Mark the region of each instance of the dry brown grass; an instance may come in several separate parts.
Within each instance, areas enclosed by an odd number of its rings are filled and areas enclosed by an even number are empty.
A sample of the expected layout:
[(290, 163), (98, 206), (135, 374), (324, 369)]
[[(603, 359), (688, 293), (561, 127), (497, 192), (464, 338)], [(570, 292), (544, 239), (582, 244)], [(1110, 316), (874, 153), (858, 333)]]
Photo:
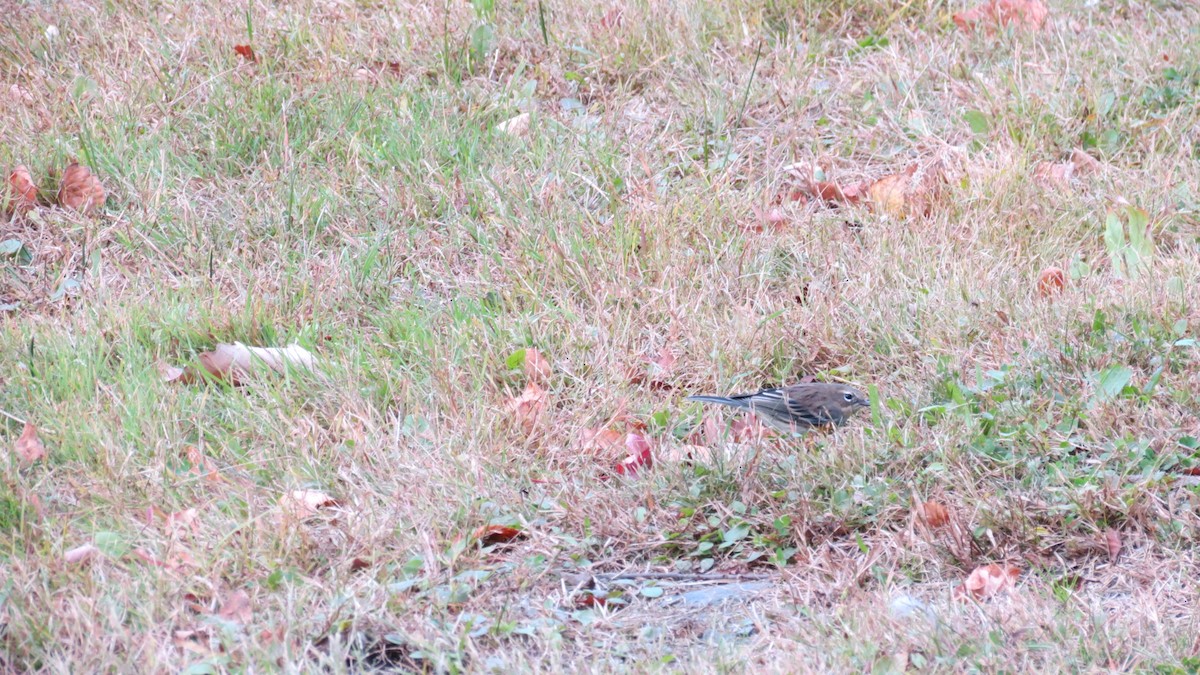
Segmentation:
[[(1200, 497), (1194, 475), (1200, 381), (1194, 344), (1198, 276), (1200, 15), (1185, 2), (1057, 2), (1044, 31), (965, 35), (949, 19), (961, 2), (769, 0), (587, 3), (547, 0), (544, 42), (537, 3), (309, 3), (250, 6), (248, 14), (181, 3), (11, 5), (0, 46), (0, 166), (26, 165), (45, 191), (72, 158), (92, 168), (110, 195), (97, 218), (48, 207), (0, 223), (26, 250), (0, 261), (1, 340), (0, 402), (11, 447), (27, 418), (38, 426), (50, 455), (29, 467), (13, 457), (0, 472), (0, 668), (18, 671), (462, 671), (607, 671), (1194, 670)], [(720, 412), (704, 461), (672, 463), (702, 417), (684, 395), (745, 390), (809, 375), (873, 387), (878, 407), (844, 429), (798, 441), (733, 439)], [(928, 215), (899, 220), (863, 207), (784, 200), (814, 168), (845, 185), (937, 160), (949, 179)], [(319, 355), (320, 368), (238, 386), (163, 383), (158, 364), (185, 365), (220, 341), (281, 347), (295, 339)], [(1129, 202), (1150, 214), (1155, 249), (1147, 274), (1115, 279), (1103, 238), (1105, 215)], [(537, 347), (552, 363), (545, 412), (529, 431), (505, 407), (528, 378), (505, 361), (523, 347)], [(623, 448), (580, 448), (584, 429), (645, 429), (659, 461), (632, 478), (611, 475)], [(955, 599), (973, 567), (1009, 563), (1024, 570), (1014, 592), (977, 602)], [(1039, 162), (1063, 162), (1083, 143), (1102, 167), (1062, 188), (1033, 179)], [(711, 585), (703, 574), (765, 582), (725, 604), (691, 606), (675, 596)], [(289, 517), (280, 499), (305, 488), (331, 497), (310, 518)], [(517, 525), (525, 536), (481, 551), (470, 535), (486, 524)], [(912, 495), (947, 506), (949, 524), (914, 522)], [(1064, 292), (1044, 299), (1036, 281), (1049, 265), (1069, 271)], [(1131, 388), (1098, 397), (1100, 376), (1128, 367)], [(513, 137), (495, 128), (520, 112), (532, 112), (529, 132)], [(609, 605), (581, 607), (592, 576)], [(665, 374), (649, 370), (664, 348), (679, 358)], [(99, 551), (82, 564), (63, 556), (87, 543)], [(1115, 560), (1103, 542), (1110, 529), (1122, 540)], [(971, 110), (989, 123), (977, 134), (963, 118)], [(651, 570), (677, 579), (612, 579)], [(257, 64), (236, 56), (235, 44), (252, 44)]]

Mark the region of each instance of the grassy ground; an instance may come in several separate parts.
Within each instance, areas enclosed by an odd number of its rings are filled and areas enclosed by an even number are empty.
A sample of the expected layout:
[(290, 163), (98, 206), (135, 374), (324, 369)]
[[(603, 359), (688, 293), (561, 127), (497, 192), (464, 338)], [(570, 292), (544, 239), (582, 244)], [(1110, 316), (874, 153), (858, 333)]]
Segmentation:
[[(88, 672), (313, 669), (803, 671), (1197, 669), (1200, 517), (1197, 333), (1200, 268), (1200, 13), (1189, 1), (1055, 0), (1044, 30), (960, 31), (951, 19), (959, 0), (679, 0), (386, 3), (316, 0), (207, 9), (191, 3), (0, 3), (1, 166), (26, 165), (45, 188), (72, 158), (94, 169), (110, 196), (96, 217), (48, 207), (0, 224), (24, 249), (0, 258), (0, 439), (12, 448), (26, 419), (37, 425), (48, 456), (28, 466), (12, 453), (0, 465), (0, 669)], [(689, 393), (739, 392), (808, 375), (870, 387), (877, 405), (846, 428), (797, 442), (737, 437), (731, 416), (682, 400)], [(948, 181), (926, 217), (789, 199), (815, 167), (845, 185), (936, 160)], [(317, 354), (319, 373), (257, 378), (245, 386), (164, 382), (159, 364), (188, 365), (217, 342), (272, 346), (297, 342)], [(1114, 269), (1105, 218), (1124, 229), (1132, 205), (1148, 214), (1154, 253), (1131, 273)], [(536, 347), (551, 364), (541, 416), (520, 420), (509, 403), (527, 384), (518, 350)], [(592, 428), (645, 434), (658, 462), (630, 477), (614, 475), (625, 449), (582, 441)], [(1022, 573), (1013, 591), (976, 602), (955, 597), (971, 569), (987, 563), (1014, 564)], [(1099, 170), (1060, 186), (1034, 176), (1039, 162), (1061, 162), (1079, 147), (1101, 161)], [(722, 605), (678, 601), (680, 593), (706, 588), (701, 572), (759, 584)], [(590, 602), (579, 581), (630, 571), (678, 572), (679, 579), (599, 579), (609, 603)], [(472, 534), (485, 525), (514, 525), (525, 536), (480, 549)], [(912, 515), (914, 497), (946, 506), (951, 523), (933, 528)], [(296, 489), (330, 496), (303, 519), (285, 508)], [(1045, 299), (1036, 280), (1049, 265), (1066, 269), (1066, 289)], [(520, 112), (532, 113), (524, 135), (497, 129)], [(714, 451), (693, 462), (672, 461), (687, 443)], [(81, 564), (63, 556), (89, 543), (100, 552)]]

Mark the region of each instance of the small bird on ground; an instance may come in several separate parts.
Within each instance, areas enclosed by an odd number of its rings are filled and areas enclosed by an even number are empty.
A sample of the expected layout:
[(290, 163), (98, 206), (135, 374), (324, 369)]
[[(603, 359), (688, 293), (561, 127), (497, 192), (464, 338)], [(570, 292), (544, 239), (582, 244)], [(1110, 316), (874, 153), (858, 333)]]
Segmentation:
[(688, 400), (725, 405), (750, 411), (773, 427), (786, 433), (803, 434), (814, 427), (831, 425), (839, 426), (860, 409), (870, 407), (870, 399), (866, 394), (852, 387), (835, 383), (802, 383), (781, 387), (764, 389), (755, 393), (725, 397), (708, 395), (690, 396)]

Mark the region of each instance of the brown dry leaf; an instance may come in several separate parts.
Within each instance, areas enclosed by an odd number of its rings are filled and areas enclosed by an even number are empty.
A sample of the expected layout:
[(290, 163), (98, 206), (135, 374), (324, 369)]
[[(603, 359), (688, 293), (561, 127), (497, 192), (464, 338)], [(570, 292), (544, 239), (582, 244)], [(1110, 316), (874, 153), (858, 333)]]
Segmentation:
[(13, 451), (21, 460), (24, 464), (31, 464), (45, 457), (46, 452), (44, 445), (38, 436), (36, 428), (33, 424), (26, 422), (21, 435), (14, 445)]
[(528, 348), (525, 350), (524, 369), (525, 375), (529, 380), (538, 382), (546, 385), (552, 373), (552, 369), (550, 363), (546, 357), (537, 349)]
[(679, 463), (691, 461), (695, 461), (703, 463), (711, 463), (716, 455), (710, 448), (699, 445), (686, 444), (682, 445), (672, 445), (663, 452), (659, 453), (659, 460), (668, 463)]
[(544, 414), (548, 401), (547, 392), (534, 381), (530, 381), (520, 395), (509, 400), (507, 406), (509, 411), (527, 434), (532, 433), (538, 426)]
[(257, 62), (257, 58), (251, 46), (249, 45), (235, 45), (233, 48), (236, 54), (250, 62)]
[(938, 528), (947, 525), (950, 521), (950, 513), (946, 507), (935, 501), (926, 501), (917, 505), (916, 514), (923, 522), (931, 528)]
[(58, 201), (61, 206), (84, 213), (93, 213), (97, 211), (103, 206), (106, 196), (105, 190), (96, 176), (85, 166), (73, 162), (65, 169), (60, 185), (58, 195)]
[(249, 595), (243, 590), (239, 589), (230, 594), (221, 604), (220, 609), (217, 614), (221, 618), (241, 624), (245, 624), (249, 623), (252, 617), (252, 610)]
[(531, 116), (529, 112), (523, 112), (497, 125), (496, 129), (502, 133), (515, 137), (524, 136), (530, 128)]
[(480, 545), (485, 546), (489, 546), (508, 543), (518, 538), (526, 536), (522, 531), (512, 527), (499, 525), (487, 525), (476, 530), (472, 535), (472, 539), (479, 541)]
[(943, 186), (946, 181), (944, 170), (940, 162), (935, 161), (924, 165), (914, 164), (906, 168), (903, 172), (886, 176), (875, 181), (866, 188), (867, 197), (874, 208), (895, 218), (919, 216), (929, 216), (936, 201), (940, 198)]
[(1020, 28), (1037, 30), (1042, 27), (1049, 13), (1047, 7), (1039, 0), (990, 0), (969, 10), (953, 15), (953, 21), (961, 30), (971, 31), (978, 25), (982, 25), (988, 33), (994, 32), (996, 28), (1013, 24)]
[(160, 362), (156, 365), (163, 381), (167, 383), (179, 382), (183, 383), (187, 383), (190, 374), (185, 369), (173, 366), (166, 363)]
[(1111, 560), (1116, 560), (1122, 549), (1122, 539), (1120, 533), (1113, 529), (1109, 529), (1104, 532), (1105, 544)]
[(172, 643), (182, 651), (192, 653), (204, 657), (212, 656), (214, 653), (210, 646), (211, 642), (211, 634), (206, 630), (176, 630), (172, 632)]
[(100, 553), (100, 549), (93, 544), (89, 543), (74, 548), (64, 553), (63, 559), (66, 563), (75, 564), (80, 564), (90, 560)]
[(972, 571), (960, 589), (960, 598), (969, 596), (977, 600), (983, 600), (1013, 589), (1021, 571), (1017, 567), (1010, 565), (990, 564), (979, 567)]
[(1043, 297), (1050, 297), (1063, 291), (1066, 283), (1066, 278), (1063, 270), (1057, 267), (1049, 267), (1040, 272), (1037, 284), (1038, 293)]
[(317, 490), (302, 489), (290, 491), (281, 497), (279, 504), (284, 515), (292, 519), (301, 520), (314, 516), (323, 508), (339, 506), (341, 502), (325, 493)]
[(592, 454), (604, 454), (610, 456), (615, 453), (617, 448), (620, 448), (624, 440), (624, 434), (610, 428), (599, 429), (593, 428), (584, 428), (579, 433), (577, 439), (580, 452)]
[[(285, 373), (289, 366), (299, 370), (305, 370), (311, 372), (315, 370), (315, 357), (308, 351), (296, 344), (281, 348), (248, 347), (239, 342), (231, 344), (219, 343), (212, 351), (200, 353), (198, 357), (204, 369), (215, 379), (228, 381), (232, 384), (239, 385), (245, 382), (248, 375), (254, 371), (257, 366), (264, 365), (277, 373)], [(186, 371), (178, 381), (186, 383), (193, 379)]]
[(165, 524), (168, 535), (173, 539), (178, 540), (189, 534), (198, 534), (199, 524), (198, 520), (199, 510), (194, 507), (185, 510), (169, 514), (165, 518)]
[(1046, 189), (1067, 189), (1070, 185), (1072, 178), (1076, 176), (1085, 176), (1097, 173), (1102, 169), (1101, 163), (1082, 149), (1076, 148), (1072, 153), (1069, 161), (1057, 163), (1049, 162), (1041, 162), (1035, 166), (1033, 174), (1034, 181)]
[(1072, 151), (1070, 162), (1074, 166), (1075, 172), (1081, 175), (1087, 175), (1101, 171), (1102, 167), (1101, 163), (1081, 148), (1077, 148)]
[(10, 172), (8, 179), (11, 196), (11, 200), (5, 206), (5, 210), (13, 213), (22, 214), (34, 208), (37, 204), (38, 190), (27, 167), (19, 165)]
[(776, 232), (780, 232), (785, 229), (789, 223), (789, 219), (781, 208), (777, 206), (773, 206), (763, 209), (756, 206), (752, 208), (754, 217), (753, 221), (742, 226), (744, 230), (755, 232), (762, 232), (768, 230)]

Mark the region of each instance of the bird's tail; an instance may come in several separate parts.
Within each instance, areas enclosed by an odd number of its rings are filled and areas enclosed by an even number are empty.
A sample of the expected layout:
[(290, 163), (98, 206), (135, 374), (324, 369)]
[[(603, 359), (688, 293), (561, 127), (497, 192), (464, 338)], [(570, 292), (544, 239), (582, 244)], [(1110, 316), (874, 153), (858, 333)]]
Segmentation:
[(744, 400), (718, 396), (708, 395), (687, 396), (687, 400), (724, 405), (744, 409), (750, 409), (749, 404)]

